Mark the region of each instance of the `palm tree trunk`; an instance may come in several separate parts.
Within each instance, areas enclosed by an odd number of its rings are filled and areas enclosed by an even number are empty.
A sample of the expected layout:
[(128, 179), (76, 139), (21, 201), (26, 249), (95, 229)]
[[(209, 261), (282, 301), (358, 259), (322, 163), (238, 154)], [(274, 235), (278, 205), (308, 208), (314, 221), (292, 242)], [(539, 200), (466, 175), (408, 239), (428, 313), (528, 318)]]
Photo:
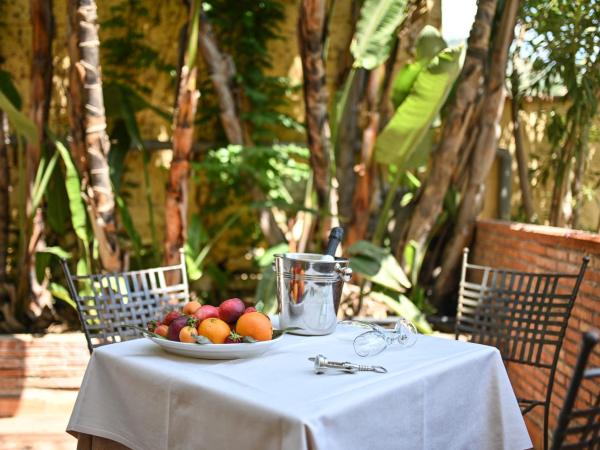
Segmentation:
[(114, 194), (110, 180), (107, 156), (110, 149), (110, 143), (106, 131), (106, 121), (101, 80), (101, 74), (99, 58), (99, 43), (97, 19), (97, 7), (94, 0), (68, 0), (68, 8), (70, 24), (69, 43), (69, 51), (71, 62), (69, 77), (69, 113), (71, 133), (71, 150), (82, 177), (82, 194), (87, 206), (94, 234), (97, 241), (100, 259), (103, 268), (110, 271), (119, 271), (122, 266), (121, 254), (117, 237)]
[(442, 260), (442, 269), (434, 287), (434, 303), (438, 305), (455, 287), (455, 275), (460, 263), (463, 248), (469, 243), (476, 218), (482, 208), (484, 199), (485, 183), (496, 154), (498, 138), (498, 126), (502, 115), (506, 93), (504, 84), (509, 47), (514, 37), (514, 31), (519, 5), (519, 0), (507, 0), (504, 5), (498, 36), (495, 37), (491, 63), (485, 86), (483, 109), (480, 121), (480, 128), (470, 167), (470, 175), (467, 189), (461, 200), (458, 216), (450, 242), (446, 246)]
[(231, 89), (231, 85), (232, 79), (235, 73), (235, 69), (232, 59), (223, 55), (219, 49), (210, 24), (207, 19), (203, 15), (201, 24), (199, 44), (203, 57), (208, 69), (209, 75), (216, 93), (219, 104), (221, 123), (223, 127), (229, 143), (236, 145), (244, 145), (244, 139), (234, 96)]
[[(36, 252), (45, 247), (43, 214), (41, 206), (31, 212), (31, 203), (33, 192), (33, 184), (47, 140), (46, 130), (48, 121), (52, 88), (52, 76), (53, 72), (52, 57), (52, 46), (54, 31), (52, 8), (52, 1), (40, 0), (30, 0), (30, 9), (32, 28), (31, 104), (30, 115), (37, 128), (37, 142), (28, 142), (26, 165), (27, 211), (28, 217), (33, 217), (32, 221), (27, 220), (27, 229), (21, 231), (27, 233), (28, 245), (24, 255), (25, 259), (20, 265), (19, 281), (20, 291), (18, 295), (20, 299), (29, 299), (24, 309), (31, 319), (35, 321), (41, 317), (45, 310), (51, 318), (53, 314), (53, 307), (50, 296), (44, 286), (38, 282), (35, 267)], [(39, 327), (43, 328), (45, 324), (39, 323)]]
[(323, 58), (323, 51), (325, 19), (325, 0), (301, 0), (298, 28), (298, 35), (304, 79), (304, 96), (306, 112), (307, 139), (310, 152), (310, 164), (314, 175), (313, 181), (317, 197), (318, 206), (320, 211), (330, 211), (330, 131), (328, 119), (328, 95), (326, 81), (325, 62)]
[(511, 99), (511, 114), (513, 125), (513, 132), (515, 147), (515, 153), (517, 161), (520, 188), (521, 192), (523, 209), (524, 209), (526, 217), (529, 222), (535, 221), (536, 216), (534, 207), (533, 198), (529, 182), (528, 168), (528, 164), (523, 142), (521, 118), (519, 114), (521, 107), (521, 98), (519, 92), (520, 76), (513, 64), (513, 69), (511, 79), (512, 94)]
[(589, 150), (589, 146), (588, 145), (591, 122), (589, 121), (581, 127), (581, 134), (579, 138), (578, 149), (575, 160), (576, 162), (574, 176), (571, 188), (572, 195), (573, 209), (571, 220), (571, 228), (578, 229), (580, 225), (581, 208), (583, 201), (583, 181)]
[(352, 204), (353, 215), (348, 232), (347, 243), (348, 247), (358, 240), (364, 239), (367, 233), (370, 215), (370, 210), (375, 172), (375, 167), (373, 163), (373, 152), (378, 131), (380, 118), (378, 97), (383, 71), (383, 66), (371, 71), (369, 75), (366, 97), (367, 123), (363, 131), (360, 163), (356, 168), (356, 181)]
[(346, 111), (340, 121), (338, 135), (338, 149), (336, 159), (336, 173), (339, 184), (339, 211), (341, 220), (345, 225), (351, 221), (353, 216), (353, 198), (357, 180), (357, 175), (355, 171), (355, 167), (357, 163), (357, 157), (360, 153), (361, 149), (361, 136), (359, 123), (359, 119), (361, 112), (362, 99), (365, 88), (368, 72), (364, 69), (357, 69), (353, 81), (352, 85), (349, 90)]
[(492, 22), (494, 17), (497, 0), (480, 0), (478, 6), (476, 17), (468, 41), (468, 49), (463, 68), (461, 72), (453, 102), (450, 106), (442, 134), (439, 147), (432, 156), (432, 165), (426, 180), (422, 187), (409, 221), (406, 234), (400, 241), (396, 254), (403, 254), (403, 248), (407, 242), (415, 241), (421, 248), (425, 247), (431, 231), (442, 209), (444, 198), (448, 190), (452, 176), (454, 172), (465, 133), (468, 124), (481, 86), (483, 82), (488, 53)]
[(565, 198), (568, 186), (570, 167), (570, 161), (577, 144), (577, 137), (579, 117), (579, 112), (576, 112), (576, 119), (572, 121), (571, 127), (568, 133), (567, 138), (559, 152), (559, 160), (556, 168), (551, 199), (549, 219), (552, 226), (564, 226), (566, 217), (564, 211)]
[(7, 272), (9, 242), (10, 232), (9, 234), (10, 224), (10, 169), (8, 153), (10, 142), (7, 117), (5, 113), (0, 111), (0, 298), (3, 287), (8, 281)]
[(179, 263), (179, 249), (183, 247), (187, 237), (187, 226), (188, 184), (193, 141), (193, 123), (198, 99), (200, 94), (196, 87), (197, 75), (196, 60), (198, 41), (200, 6), (200, 0), (193, 0), (190, 10), (190, 17), (187, 29), (187, 44), (180, 75), (177, 103), (174, 115), (173, 136), (173, 156), (168, 177), (165, 205), (165, 219), (164, 260), (165, 265), (173, 265)]

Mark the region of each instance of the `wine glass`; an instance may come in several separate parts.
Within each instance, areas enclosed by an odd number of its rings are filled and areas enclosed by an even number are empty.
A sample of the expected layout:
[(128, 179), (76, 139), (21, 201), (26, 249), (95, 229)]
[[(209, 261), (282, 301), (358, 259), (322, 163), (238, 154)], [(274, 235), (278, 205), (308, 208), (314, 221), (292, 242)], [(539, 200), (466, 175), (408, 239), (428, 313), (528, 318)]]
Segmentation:
[(356, 354), (362, 357), (374, 356), (382, 352), (390, 345), (397, 343), (405, 347), (409, 347), (415, 344), (418, 334), (416, 328), (412, 322), (401, 317), (396, 323), (393, 329), (387, 329), (375, 324), (352, 320), (340, 322), (350, 324), (364, 328), (367, 328), (367, 331), (357, 336), (354, 340), (353, 344)]

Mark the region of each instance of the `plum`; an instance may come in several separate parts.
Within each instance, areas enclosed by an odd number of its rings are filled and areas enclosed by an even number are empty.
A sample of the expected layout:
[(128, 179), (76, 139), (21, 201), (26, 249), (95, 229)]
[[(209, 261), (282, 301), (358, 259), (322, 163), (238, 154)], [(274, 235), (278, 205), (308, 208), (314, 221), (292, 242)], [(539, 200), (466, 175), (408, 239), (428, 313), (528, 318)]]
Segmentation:
[(242, 300), (238, 298), (234, 298), (223, 301), (220, 305), (219, 308), (219, 318), (224, 321), (230, 324), (235, 323), (238, 319), (244, 312), (246, 308)]
[(203, 305), (192, 315), (198, 320), (199, 324), (202, 320), (209, 318), (219, 318), (219, 308), (211, 305)]
[(180, 316), (174, 320), (170, 323), (168, 332), (167, 337), (169, 340), (176, 341), (180, 341), (179, 336), (181, 329), (187, 325), (189, 318), (188, 316)]
[(170, 325), (170, 323), (182, 315), (180, 312), (176, 311), (169, 311), (164, 318), (162, 323), (166, 325)]

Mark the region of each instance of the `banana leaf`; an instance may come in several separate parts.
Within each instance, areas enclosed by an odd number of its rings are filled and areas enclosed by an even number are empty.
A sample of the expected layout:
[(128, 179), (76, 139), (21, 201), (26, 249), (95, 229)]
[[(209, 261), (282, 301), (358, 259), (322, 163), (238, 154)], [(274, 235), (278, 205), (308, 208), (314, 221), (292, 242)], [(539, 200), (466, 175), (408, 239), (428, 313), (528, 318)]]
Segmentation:
[(37, 130), (35, 124), (24, 114), (19, 111), (1, 89), (0, 92), (0, 109), (6, 113), (9, 122), (17, 134), (25, 137), (30, 142), (34, 142), (37, 138)]
[(52, 282), (49, 285), (49, 290), (53, 297), (62, 300), (74, 309), (78, 308), (77, 307), (75, 301), (71, 297), (69, 292), (66, 288), (59, 284)]
[(367, 241), (358, 241), (348, 249), (350, 266), (354, 272), (359, 274), (373, 283), (400, 293), (404, 292), (411, 287), (411, 283), (398, 262), (393, 255), (386, 250)]
[(354, 58), (354, 68), (362, 68), (371, 70), (380, 65), (387, 59), (396, 29), (405, 17), (407, 0), (367, 0), (363, 3), (350, 50)]
[(88, 227), (86, 207), (81, 194), (81, 185), (78, 173), (70, 154), (64, 145), (60, 141), (56, 140), (55, 145), (64, 163), (66, 171), (65, 180), (65, 185), (69, 202), (69, 208), (71, 215), (71, 220), (73, 228), (76, 234), (86, 247), (92, 239), (91, 233)]
[(372, 292), (368, 295), (375, 300), (384, 304), (393, 311), (397, 315), (409, 320), (417, 327), (418, 331), (424, 334), (431, 334), (433, 331), (430, 325), (427, 321), (424, 313), (417, 308), (407, 297), (402, 294), (392, 297), (380, 292)]
[(11, 75), (6, 71), (0, 69), (0, 92), (4, 93), (4, 94), (16, 109), (20, 110), (22, 105), (22, 101), (17, 89), (12, 81)]
[(43, 248), (45, 249), (36, 252), (35, 263), (35, 267), (37, 280), (41, 282), (44, 278), (46, 268), (50, 266), (52, 255), (62, 259), (69, 259), (71, 256), (71, 254), (60, 247), (54, 246), (50, 246)]
[(375, 148), (376, 162), (383, 164), (396, 164), (401, 171), (407, 169), (407, 163), (415, 156), (414, 154), (425, 137), (444, 103), (459, 73), (461, 67), (463, 51), (462, 47), (442, 50), (425, 68), (419, 72), (413, 84), (409, 94), (398, 108), (389, 123), (378, 137)]

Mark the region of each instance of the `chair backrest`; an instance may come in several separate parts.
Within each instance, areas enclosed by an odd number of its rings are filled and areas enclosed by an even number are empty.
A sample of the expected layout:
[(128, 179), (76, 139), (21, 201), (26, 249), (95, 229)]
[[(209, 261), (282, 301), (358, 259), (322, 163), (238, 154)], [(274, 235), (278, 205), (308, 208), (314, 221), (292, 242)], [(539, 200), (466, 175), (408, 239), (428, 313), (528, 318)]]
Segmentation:
[[(600, 449), (600, 368), (586, 368), (591, 353), (599, 339), (597, 332), (589, 332), (583, 334), (583, 342), (563, 406), (559, 415), (556, 429), (554, 435), (551, 450), (566, 449)], [(577, 400), (586, 397), (580, 406)]]
[(468, 249), (464, 249), (455, 334), (457, 339), (460, 335), (468, 335), (469, 341), (497, 347), (500, 351), (504, 360), (551, 369), (555, 367), (574, 302), (590, 258), (584, 256), (579, 272), (575, 274), (522, 272), (477, 265), (468, 263)]
[[(176, 304), (188, 298), (188, 287), (184, 253), (182, 251), (180, 263), (176, 265), (128, 272), (84, 275), (71, 275), (67, 262), (63, 260), (62, 264), (69, 290), (76, 303), (80, 320), (87, 340), (90, 352), (98, 346), (138, 337), (140, 334), (128, 326), (145, 327), (150, 320), (158, 319), (163, 309), (170, 304)], [(179, 283), (169, 284), (169, 279), (181, 279)]]

